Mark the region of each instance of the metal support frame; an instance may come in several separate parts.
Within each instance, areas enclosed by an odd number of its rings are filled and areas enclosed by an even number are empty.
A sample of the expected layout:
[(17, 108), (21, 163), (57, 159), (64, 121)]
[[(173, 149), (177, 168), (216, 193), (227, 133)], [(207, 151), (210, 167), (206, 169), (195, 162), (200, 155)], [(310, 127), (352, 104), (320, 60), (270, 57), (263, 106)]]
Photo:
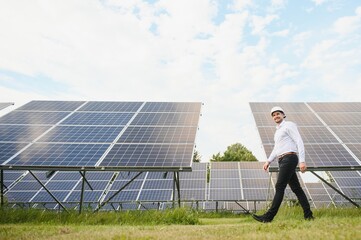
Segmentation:
[(83, 173), (80, 172), (80, 173), (82, 176), (82, 182), (81, 193), (79, 207), (79, 214), (81, 214), (82, 210), (83, 203), (84, 199), (84, 192), (85, 186), (85, 182), (87, 182), (90, 187), (90, 185), (87, 181), (85, 176), (86, 172), (87, 171), (83, 171)]
[(0, 173), (0, 177), (1, 193), (1, 198), (0, 203), (1, 201), (1, 207), (5, 206), (4, 205), (4, 172), (1, 168)]
[[(179, 176), (179, 172), (174, 172), (173, 176), (174, 178), (174, 182), (177, 188), (178, 198), (178, 207), (182, 206), (181, 205), (180, 192), (180, 184), (179, 180), (180, 180)], [(174, 203), (175, 197), (174, 199), (175, 194), (174, 189), (175, 191), (174, 186), (173, 184), (173, 209), (174, 207)]]
[(355, 202), (340, 191), (325, 180), (320, 176), (313, 171), (309, 171), (313, 174), (323, 182), (338, 193), (358, 208), (360, 208), (360, 206)]
[(35, 173), (34, 175), (30, 169), (29, 172), (39, 183), (48, 193), (67, 213), (68, 211), (62, 203), (49, 191), (46, 187), (35, 175)]
[(246, 214), (250, 214), (250, 210), (247, 209), (242, 206), (241, 204), (236, 201), (234, 202), (244, 210)]
[(84, 181), (85, 181), (86, 184), (87, 182), (88, 187), (93, 191), (94, 190), (91, 185), (85, 177), (85, 172), (87, 171), (82, 171), (84, 172), (83, 174), (80, 170), (79, 172), (81, 176), (82, 176)]
[(94, 211), (94, 212), (98, 212), (103, 206), (109, 202), (118, 194), (131, 183), (143, 173), (144, 172), (140, 172), (128, 182), (121, 188), (115, 193), (106, 201), (105, 201), (98, 206)]
[(270, 194), (271, 191), (270, 191), (272, 183), (272, 174), (274, 173), (270, 172), (269, 177), (269, 181), (267, 194), (266, 203), (266, 207), (268, 205)]

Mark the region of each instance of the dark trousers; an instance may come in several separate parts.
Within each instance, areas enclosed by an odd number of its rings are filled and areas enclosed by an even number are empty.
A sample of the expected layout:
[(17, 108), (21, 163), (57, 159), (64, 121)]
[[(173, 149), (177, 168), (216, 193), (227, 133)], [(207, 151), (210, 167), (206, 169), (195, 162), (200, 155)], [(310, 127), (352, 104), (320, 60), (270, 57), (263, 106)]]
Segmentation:
[(304, 213), (304, 217), (307, 218), (312, 216), (312, 211), (310, 210), (310, 206), (307, 198), (305, 194), (300, 185), (296, 172), (296, 168), (298, 164), (298, 155), (287, 155), (280, 159), (279, 164), (279, 174), (277, 180), (276, 187), (275, 185), (276, 190), (274, 198), (272, 202), (271, 208), (269, 209), (265, 215), (268, 219), (272, 220), (277, 213), (282, 202), (284, 196), (284, 192), (287, 185), (288, 184), (297, 197), (303, 209)]

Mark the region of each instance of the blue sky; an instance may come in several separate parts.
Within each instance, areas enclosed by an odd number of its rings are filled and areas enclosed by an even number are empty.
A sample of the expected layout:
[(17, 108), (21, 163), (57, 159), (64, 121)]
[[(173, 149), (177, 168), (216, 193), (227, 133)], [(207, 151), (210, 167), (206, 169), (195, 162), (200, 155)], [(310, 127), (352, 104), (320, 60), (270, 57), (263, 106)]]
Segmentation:
[(153, 101), (200, 101), (204, 103), (197, 138), (197, 149), (206, 161), (215, 153), (222, 152), (231, 144), (240, 142), (250, 149), (261, 162), (265, 158), (249, 105), (252, 101), (361, 101), (361, 2), (346, 0), (271, 1), (193, 0), (178, 1), (174, 0), (144, 1), (140, 0), (107, 0), (17, 1), (3, 1), (0, 12), (0, 102), (15, 102), (14, 109), (33, 99), (57, 100)]

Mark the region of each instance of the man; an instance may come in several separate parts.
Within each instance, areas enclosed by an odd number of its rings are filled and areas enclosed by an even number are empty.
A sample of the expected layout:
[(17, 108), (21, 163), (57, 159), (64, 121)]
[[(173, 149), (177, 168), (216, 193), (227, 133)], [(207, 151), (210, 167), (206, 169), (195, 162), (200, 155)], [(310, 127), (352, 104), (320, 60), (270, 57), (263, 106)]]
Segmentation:
[(276, 185), (276, 192), (270, 208), (264, 215), (251, 215), (255, 220), (266, 223), (267, 222), (271, 222), (277, 213), (283, 199), (285, 189), (288, 183), (293, 192), (295, 193), (304, 211), (304, 217), (306, 220), (310, 220), (314, 219), (308, 200), (300, 185), (296, 172), (297, 164), (302, 173), (306, 171), (305, 154), (303, 141), (298, 131), (296, 124), (285, 120), (286, 116), (282, 108), (277, 106), (271, 109), (271, 115), (274, 121), (277, 125), (274, 137), (275, 145), (273, 150), (265, 164), (263, 165), (263, 169), (267, 171), (271, 162), (278, 158), (279, 168), (279, 172)]

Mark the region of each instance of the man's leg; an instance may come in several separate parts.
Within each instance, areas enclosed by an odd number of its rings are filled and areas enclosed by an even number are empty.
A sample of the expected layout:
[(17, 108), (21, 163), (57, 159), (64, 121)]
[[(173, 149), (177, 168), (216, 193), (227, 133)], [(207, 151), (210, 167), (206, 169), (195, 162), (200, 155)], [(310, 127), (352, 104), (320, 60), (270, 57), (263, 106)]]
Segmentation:
[(279, 174), (277, 180), (276, 187), (275, 185), (276, 190), (275, 195), (270, 208), (264, 215), (265, 218), (269, 220), (273, 220), (274, 217), (277, 213), (282, 202), (284, 196), (284, 192), (286, 187), (295, 171), (298, 161), (297, 155), (286, 155), (279, 163)]
[(291, 189), (296, 195), (303, 209), (304, 213), (304, 217), (305, 219), (309, 219), (313, 217), (312, 211), (311, 211), (309, 202), (303, 190), (300, 185), (296, 172), (294, 172), (294, 173), (291, 177), (289, 183), (289, 185)]

